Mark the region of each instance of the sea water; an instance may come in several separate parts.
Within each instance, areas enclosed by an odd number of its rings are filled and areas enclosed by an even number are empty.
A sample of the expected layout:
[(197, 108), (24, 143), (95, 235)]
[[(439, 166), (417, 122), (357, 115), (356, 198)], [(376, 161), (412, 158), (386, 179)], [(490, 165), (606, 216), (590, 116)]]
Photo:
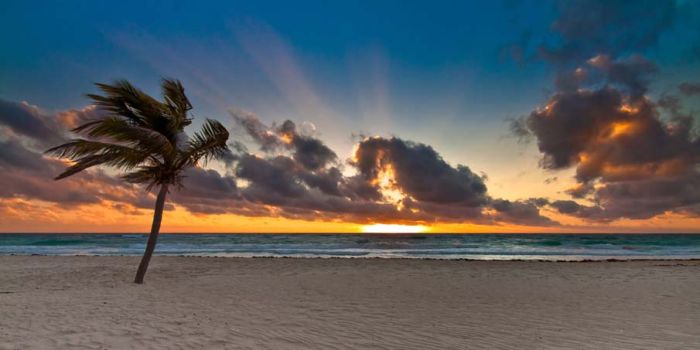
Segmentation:
[[(156, 255), (185, 256), (246, 257), (395, 258), (502, 260), (565, 260), (570, 261), (620, 259), (700, 259), (700, 235), (682, 234), (514, 234), (445, 235), (429, 234), (408, 236), (337, 234), (314, 235), (308, 234), (278, 235), (259, 234), (161, 234), (156, 251)], [(135, 234), (0, 234), (0, 255), (93, 255), (98, 256), (141, 255), (144, 249), (147, 236)]]

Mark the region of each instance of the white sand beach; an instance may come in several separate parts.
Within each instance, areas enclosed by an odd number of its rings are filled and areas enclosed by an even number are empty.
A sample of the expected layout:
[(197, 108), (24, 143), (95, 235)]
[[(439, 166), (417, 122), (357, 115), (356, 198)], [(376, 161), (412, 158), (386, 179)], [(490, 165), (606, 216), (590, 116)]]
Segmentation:
[(429, 349), (700, 349), (700, 261), (597, 262), (593, 263), (446, 261), (354, 259), (274, 259), (154, 257), (144, 285), (131, 284), (138, 257), (76, 257), (0, 256), (0, 349)]

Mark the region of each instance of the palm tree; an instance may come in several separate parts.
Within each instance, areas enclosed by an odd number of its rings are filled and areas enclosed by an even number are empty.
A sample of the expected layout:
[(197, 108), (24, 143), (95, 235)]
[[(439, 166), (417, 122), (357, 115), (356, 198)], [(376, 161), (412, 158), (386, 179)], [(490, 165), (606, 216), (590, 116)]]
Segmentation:
[(134, 282), (142, 284), (158, 237), (166, 196), (171, 186), (182, 187), (183, 171), (198, 164), (202, 160), (219, 159), (230, 152), (226, 144), (230, 133), (218, 121), (207, 119), (202, 128), (189, 139), (183, 129), (193, 121), (187, 114), (192, 108), (180, 82), (176, 80), (164, 79), (161, 85), (164, 102), (159, 101), (124, 80), (109, 84), (95, 84), (105, 95), (87, 94), (106, 114), (76, 127), (72, 131), (86, 138), (77, 138), (46, 151), (50, 154), (70, 160), (74, 163), (54, 179), (60, 180), (97, 165), (111, 166), (124, 172), (122, 178), (128, 182), (145, 185), (148, 191), (159, 186), (151, 230), (143, 257), (138, 268)]

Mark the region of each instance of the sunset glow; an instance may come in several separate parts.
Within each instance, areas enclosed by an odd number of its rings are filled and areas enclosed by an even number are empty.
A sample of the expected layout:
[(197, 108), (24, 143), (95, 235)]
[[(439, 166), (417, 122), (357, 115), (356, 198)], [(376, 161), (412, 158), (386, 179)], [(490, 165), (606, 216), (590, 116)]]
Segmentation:
[(621, 135), (626, 134), (631, 132), (633, 127), (633, 123), (631, 122), (620, 122), (612, 125), (612, 129), (610, 135), (610, 137), (617, 137)]
[(362, 232), (365, 233), (422, 233), (428, 231), (428, 227), (421, 225), (412, 225), (390, 224), (372, 224), (370, 225), (365, 225), (361, 227)]
[(397, 204), (398, 207), (401, 208), (401, 200), (405, 198), (405, 195), (396, 185), (395, 173), (393, 167), (390, 165), (386, 165), (381, 168), (377, 175), (376, 179), (373, 180), (372, 183), (379, 188), (380, 192), (384, 198), (387, 202)]

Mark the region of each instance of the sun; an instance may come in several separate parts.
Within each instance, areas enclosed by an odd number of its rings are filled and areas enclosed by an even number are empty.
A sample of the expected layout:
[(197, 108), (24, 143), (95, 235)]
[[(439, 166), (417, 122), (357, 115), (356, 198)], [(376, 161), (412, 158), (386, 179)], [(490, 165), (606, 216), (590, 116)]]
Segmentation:
[(373, 224), (369, 225), (363, 225), (360, 230), (364, 233), (420, 233), (428, 231), (428, 227), (421, 225), (412, 225), (390, 224)]

